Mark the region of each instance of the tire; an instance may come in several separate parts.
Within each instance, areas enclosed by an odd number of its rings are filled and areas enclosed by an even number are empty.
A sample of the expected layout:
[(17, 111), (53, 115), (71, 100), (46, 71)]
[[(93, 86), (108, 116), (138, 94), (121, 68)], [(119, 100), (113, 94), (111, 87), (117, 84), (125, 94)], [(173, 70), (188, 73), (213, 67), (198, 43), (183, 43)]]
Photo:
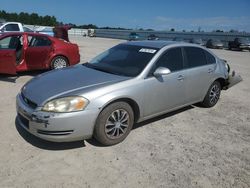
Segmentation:
[(134, 115), (133, 110), (130, 105), (124, 102), (115, 102), (106, 107), (99, 115), (97, 119), (94, 132), (94, 136), (97, 141), (104, 145), (108, 146), (117, 144), (121, 142), (126, 138), (130, 131), (134, 123)]
[(203, 101), (202, 101), (201, 105), (208, 108), (211, 107), (215, 106), (218, 101), (220, 97), (221, 89), (221, 85), (218, 81), (214, 81), (216, 82), (213, 82), (208, 91)]
[(69, 65), (68, 61), (65, 57), (61, 56), (57, 56), (52, 60), (51, 65), (51, 69), (58, 69), (67, 67)]

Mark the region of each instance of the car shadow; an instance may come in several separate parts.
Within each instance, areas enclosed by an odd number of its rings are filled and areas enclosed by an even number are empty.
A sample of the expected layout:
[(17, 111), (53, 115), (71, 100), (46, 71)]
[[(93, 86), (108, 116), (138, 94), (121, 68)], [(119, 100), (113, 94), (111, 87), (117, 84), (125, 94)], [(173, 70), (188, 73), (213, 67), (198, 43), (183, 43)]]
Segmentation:
[[(148, 120), (146, 120), (142, 122), (134, 124), (133, 128), (131, 129), (134, 130), (136, 129), (144, 126), (157, 121), (170, 117), (183, 112), (191, 109), (195, 108), (196, 104), (195, 105), (191, 105), (174, 111), (158, 116), (154, 118), (152, 118)], [(105, 146), (101, 144), (94, 138), (90, 139), (85, 141), (92, 145), (98, 147), (107, 147), (109, 146)], [(198, 108), (198, 103), (197, 106)]]
[(16, 81), (18, 77), (19, 76), (7, 75), (0, 74), (0, 81), (8, 82), (12, 83), (16, 83)]
[(41, 139), (31, 134), (18, 124), (18, 122), (16, 118), (15, 125), (18, 132), (22, 137), (23, 139), (32, 145), (38, 148), (46, 150), (50, 150), (54, 151), (61, 150), (67, 150), (72, 149), (81, 148), (85, 147), (85, 143), (84, 141), (68, 142), (59, 142), (61, 143), (46, 141)]
[[(86, 147), (85, 142), (85, 141), (90, 144), (97, 147), (108, 147), (101, 144), (94, 138), (88, 139), (83, 141), (69, 142), (60, 143), (47, 141), (41, 139), (31, 134), (19, 125), (17, 120), (16, 118), (15, 125), (18, 132), (26, 141), (32, 145), (41, 149), (50, 150), (65, 150)], [(133, 126), (132, 130), (139, 128), (154, 122), (170, 117), (188, 110), (195, 108), (195, 106), (191, 105), (186, 107), (185, 107), (156, 117), (139, 123), (137, 123)]]
[(140, 123), (136, 123), (133, 127), (132, 130), (135, 129), (139, 128), (154, 122), (159, 121), (166, 118), (174, 116), (177, 114), (181, 113), (188, 110), (195, 108), (195, 106), (191, 105), (171, 112), (155, 117), (141, 122)]
[(16, 80), (21, 77), (24, 76), (30, 76), (34, 77), (47, 71), (45, 70), (39, 70), (35, 71), (30, 71), (18, 73), (17, 75), (1, 74), (0, 75), (0, 81), (3, 81), (12, 83), (16, 83)]

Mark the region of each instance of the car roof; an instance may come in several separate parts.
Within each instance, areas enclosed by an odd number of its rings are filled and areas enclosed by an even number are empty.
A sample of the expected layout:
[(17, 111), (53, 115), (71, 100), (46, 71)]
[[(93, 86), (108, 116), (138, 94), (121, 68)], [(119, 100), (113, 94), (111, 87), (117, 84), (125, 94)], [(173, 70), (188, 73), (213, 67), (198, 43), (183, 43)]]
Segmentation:
[(125, 44), (137, 46), (149, 47), (150, 48), (159, 48), (159, 49), (164, 47), (167, 46), (175, 44), (188, 44), (184, 42), (170, 41), (166, 41), (162, 40), (152, 41), (144, 40), (146, 41), (133, 41), (125, 43)]
[(5, 24), (22, 24), (19, 22), (0, 22), (0, 23)]
[(4, 32), (6, 33), (1, 33), (0, 37), (2, 38), (3, 37), (15, 35), (21, 35), (26, 34), (36, 36), (45, 36), (51, 38), (49, 35), (39, 33), (33, 32)]

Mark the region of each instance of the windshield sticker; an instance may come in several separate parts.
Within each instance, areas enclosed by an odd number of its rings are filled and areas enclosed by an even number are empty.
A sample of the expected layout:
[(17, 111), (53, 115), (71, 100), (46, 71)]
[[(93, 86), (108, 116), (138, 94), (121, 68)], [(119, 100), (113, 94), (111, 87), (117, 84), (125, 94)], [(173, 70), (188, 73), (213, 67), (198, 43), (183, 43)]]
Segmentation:
[(149, 49), (143, 48), (138, 51), (140, 52), (149, 53), (153, 54), (157, 51), (153, 49)]

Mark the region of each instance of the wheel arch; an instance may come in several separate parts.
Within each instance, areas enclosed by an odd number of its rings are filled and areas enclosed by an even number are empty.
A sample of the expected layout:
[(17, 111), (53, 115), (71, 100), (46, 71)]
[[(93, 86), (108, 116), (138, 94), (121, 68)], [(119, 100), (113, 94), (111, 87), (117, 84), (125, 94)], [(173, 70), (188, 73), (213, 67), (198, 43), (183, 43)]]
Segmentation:
[(133, 111), (134, 115), (134, 122), (137, 122), (139, 120), (140, 116), (140, 109), (138, 103), (134, 100), (130, 98), (126, 97), (120, 97), (122, 98), (118, 98), (110, 101), (105, 104), (101, 109), (99, 113), (100, 114), (105, 108), (114, 103), (119, 102), (125, 102), (130, 105)]
[(68, 57), (66, 55), (62, 54), (56, 54), (52, 57), (51, 58), (49, 62), (49, 68), (52, 68), (52, 62), (53, 62), (55, 58), (60, 57), (64, 57), (67, 61), (68, 67), (70, 65), (70, 61)]
[(226, 80), (227, 79), (221, 77), (216, 79), (213, 81), (218, 81), (220, 83), (221, 87), (222, 90), (223, 88), (223, 87), (227, 85)]

